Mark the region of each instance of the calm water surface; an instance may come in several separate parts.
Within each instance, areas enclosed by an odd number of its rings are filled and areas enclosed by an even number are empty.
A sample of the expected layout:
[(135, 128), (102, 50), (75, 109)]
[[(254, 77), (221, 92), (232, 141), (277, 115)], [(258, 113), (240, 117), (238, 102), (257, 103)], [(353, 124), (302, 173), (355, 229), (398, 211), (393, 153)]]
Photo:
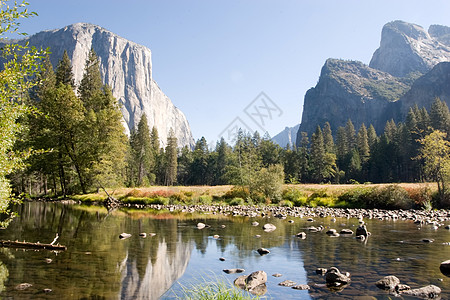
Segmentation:
[[(450, 299), (450, 280), (439, 272), (439, 263), (450, 258), (450, 246), (442, 244), (450, 241), (450, 231), (443, 229), (434, 230), (429, 226), (418, 227), (410, 221), (389, 221), (367, 220), (367, 226), (372, 235), (367, 241), (361, 242), (352, 237), (331, 238), (324, 233), (308, 233), (306, 240), (296, 239), (295, 234), (312, 225), (321, 225), (337, 229), (348, 228), (355, 230), (359, 221), (355, 219), (339, 219), (335, 222), (319, 218), (312, 222), (297, 218), (290, 224), (287, 220), (206, 215), (175, 214), (145, 211), (117, 211), (108, 215), (104, 208), (75, 206), (50, 203), (26, 203), (16, 208), (19, 215), (7, 229), (0, 231), (0, 239), (35, 241), (50, 243), (59, 232), (59, 243), (67, 246), (68, 250), (63, 252), (37, 251), (0, 248), (0, 296), (4, 299), (173, 299), (182, 295), (181, 288), (209, 280), (219, 280), (231, 283), (239, 275), (222, 273), (222, 269), (245, 268), (245, 274), (262, 269), (268, 274), (266, 298), (274, 299), (390, 299), (391, 295), (375, 287), (374, 282), (387, 275), (396, 275), (403, 283), (415, 288), (430, 284), (438, 285), (442, 290), (442, 299)], [(315, 274), (316, 268), (336, 266), (343, 272), (351, 272), (352, 283), (340, 291), (331, 291), (324, 286), (324, 278)], [(286, 279), (313, 286), (310, 291), (301, 291), (277, 285)], [(273, 232), (264, 232), (261, 226), (268, 222), (275, 224), (278, 228)], [(261, 247), (269, 249), (271, 253), (261, 257), (255, 250)], [(121, 232), (131, 233), (133, 237), (123, 240), (117, 238)], [(21, 291), (16, 288), (20, 283), (31, 283), (31, 287)], [(211, 226), (200, 231), (195, 227), (199, 221)], [(140, 232), (157, 233), (154, 237), (139, 238)], [(433, 243), (420, 242), (425, 238), (435, 239)], [(271, 277), (275, 273), (282, 273), (282, 278)], [(258, 221), (260, 226), (251, 226), (252, 221)], [(52, 289), (46, 294), (43, 289)]]

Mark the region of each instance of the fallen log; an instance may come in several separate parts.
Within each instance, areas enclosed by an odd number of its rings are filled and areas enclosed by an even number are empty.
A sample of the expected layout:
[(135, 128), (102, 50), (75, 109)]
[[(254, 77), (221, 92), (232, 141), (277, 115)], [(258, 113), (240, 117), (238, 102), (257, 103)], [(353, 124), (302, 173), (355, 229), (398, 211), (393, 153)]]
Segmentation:
[(28, 242), (24, 242), (5, 240), (0, 240), (0, 246), (3, 247), (15, 248), (34, 249), (39, 249), (54, 250), (63, 251), (67, 249), (67, 247), (62, 245), (44, 244), (38, 242), (36, 243)]

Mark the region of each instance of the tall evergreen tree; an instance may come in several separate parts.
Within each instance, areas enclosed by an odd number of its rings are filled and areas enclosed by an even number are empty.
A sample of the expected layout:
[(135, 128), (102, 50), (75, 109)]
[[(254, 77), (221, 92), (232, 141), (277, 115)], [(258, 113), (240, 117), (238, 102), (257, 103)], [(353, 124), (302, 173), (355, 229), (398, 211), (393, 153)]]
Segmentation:
[(330, 122), (326, 122), (323, 128), (323, 135), (325, 150), (328, 153), (335, 153), (335, 147), (333, 138), (332, 133), (331, 127), (329, 123)]
[(438, 98), (436, 98), (432, 104), (431, 107), (430, 112), (431, 126), (432, 126), (434, 130), (439, 130), (443, 132), (450, 132), (450, 114), (449, 109), (446, 103)]
[(174, 132), (172, 127), (169, 132), (169, 135), (167, 139), (167, 145), (165, 149), (165, 185), (172, 185), (176, 183), (177, 177), (177, 159), (178, 155), (177, 148), (178, 147), (177, 143), (177, 139)]
[(56, 71), (56, 85), (60, 84), (69, 85), (73, 88), (75, 88), (75, 84), (74, 77), (72, 70), (72, 67), (70, 59), (66, 50), (64, 50), (63, 56), (59, 62), (58, 63)]
[(155, 162), (154, 152), (152, 148), (151, 141), (150, 132), (147, 121), (147, 118), (145, 114), (143, 114), (138, 124), (137, 131), (134, 131), (131, 135), (130, 142), (133, 155), (131, 163), (133, 164), (136, 176), (135, 177), (134, 184), (138, 186), (146, 185), (154, 183), (155, 176), (152, 172)]

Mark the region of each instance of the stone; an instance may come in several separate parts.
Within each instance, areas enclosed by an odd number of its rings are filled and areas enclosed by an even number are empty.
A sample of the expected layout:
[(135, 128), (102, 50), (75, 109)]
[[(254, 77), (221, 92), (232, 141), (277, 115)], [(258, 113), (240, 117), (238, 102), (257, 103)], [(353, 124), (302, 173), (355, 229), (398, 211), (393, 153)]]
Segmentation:
[(214, 240), (215, 239), (218, 239), (220, 236), (216, 234), (217, 235), (213, 235)]
[(366, 238), (364, 235), (357, 235), (355, 238), (358, 240), (364, 241)]
[(276, 226), (272, 224), (268, 223), (264, 225), (263, 226), (263, 230), (267, 232), (270, 232), (275, 230), (276, 228)]
[(52, 289), (48, 288), (47, 288), (43, 289), (44, 294), (45, 293), (49, 293), (52, 292)]
[(263, 271), (258, 271), (251, 273), (245, 280), (245, 281), (247, 289), (251, 290), (252, 289), (259, 285), (264, 284), (267, 282), (267, 274)]
[(434, 239), (430, 239), (426, 238), (421, 240), (423, 241), (421, 242), (428, 243), (433, 243), (434, 241)]
[(440, 270), (442, 274), (448, 277), (450, 277), (450, 260), (449, 260), (442, 262), (440, 265)]
[(407, 295), (424, 298), (428, 298), (432, 299), (433, 298), (437, 298), (441, 293), (441, 289), (438, 287), (434, 285), (430, 285), (416, 289), (413, 289), (402, 291), (401, 294)]
[(301, 232), (297, 234), (296, 233), (296, 237), (300, 238), (301, 239), (306, 239), (306, 233), (305, 232)]
[(330, 267), (325, 274), (325, 278), (327, 283), (333, 283), (346, 284), (350, 282), (350, 274), (346, 273), (347, 274), (343, 274), (335, 267)]
[(326, 233), (328, 236), (333, 237), (339, 237), (340, 235), (341, 234), (337, 233), (336, 229), (329, 229)]
[(360, 225), (356, 230), (356, 236), (360, 236), (361, 235), (367, 237), (369, 234), (367, 230), (367, 229), (366, 225)]
[(143, 238), (146, 238), (147, 236), (147, 234), (145, 233), (140, 233), (139, 236)]
[(377, 281), (375, 284), (378, 288), (386, 290), (393, 290), (399, 283), (400, 285), (400, 281), (396, 276), (390, 275), (391, 276), (386, 276), (383, 278)]
[(340, 232), (341, 235), (352, 235), (354, 232), (350, 229), (342, 229)]
[(222, 257), (220, 257), (219, 260), (221, 261), (225, 261), (226, 259)]
[(258, 250), (257, 248), (257, 252), (262, 256), (270, 253), (271, 252), (267, 249), (263, 248), (259, 248)]
[(14, 288), (17, 290), (24, 290), (29, 288), (33, 285), (29, 283), (21, 283), (19, 284)]
[(278, 285), (288, 287), (292, 287), (296, 285), (297, 285), (297, 283), (293, 281), (289, 280), (285, 280), (285, 281), (279, 283)]
[(121, 37), (99, 26), (86, 23), (76, 23), (60, 29), (44, 31), (37, 33), (19, 41), (19, 45), (29, 42), (29, 46), (46, 49), (48, 46), (51, 50), (50, 57), (54, 70), (66, 49), (72, 62), (73, 72), (75, 83), (78, 86), (82, 78), (85, 64), (89, 51), (93, 49), (99, 58), (101, 75), (104, 83), (111, 88), (113, 96), (117, 99), (122, 112), (125, 130), (129, 134), (132, 129), (136, 127), (143, 114), (147, 116), (149, 128), (156, 127), (158, 131), (161, 146), (165, 147), (170, 128), (174, 130), (179, 147), (187, 146), (192, 148), (195, 144), (188, 121), (185, 116), (160, 89), (153, 77), (152, 66), (152, 55), (150, 49)]
[(254, 221), (253, 223), (252, 221), (252, 226), (257, 226), (260, 224), (258, 222)]
[(328, 270), (325, 268), (317, 268), (316, 270), (316, 274), (321, 275), (321, 276), (325, 275)]
[(132, 235), (128, 233), (121, 233), (119, 236), (120, 239), (126, 239), (131, 237)]
[(239, 268), (234, 268), (232, 269), (223, 269), (223, 273), (224, 272), (227, 274), (241, 273), (245, 272), (245, 269)]
[(206, 227), (206, 224), (199, 222), (199, 224), (198, 222), (196, 226), (197, 228), (198, 229), (202, 229)]
[(274, 277), (282, 277), (282, 274), (278, 273), (275, 273), (271, 275)]
[(300, 290), (309, 290), (310, 288), (310, 286), (306, 284), (302, 284), (298, 285), (292, 286), (293, 289)]

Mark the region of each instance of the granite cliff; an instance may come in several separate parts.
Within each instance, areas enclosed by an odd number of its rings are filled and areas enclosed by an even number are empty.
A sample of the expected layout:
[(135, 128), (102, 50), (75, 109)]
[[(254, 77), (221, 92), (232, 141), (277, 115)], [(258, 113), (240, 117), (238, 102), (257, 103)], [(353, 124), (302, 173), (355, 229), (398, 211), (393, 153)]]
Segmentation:
[(436, 96), (450, 104), (450, 27), (438, 25), (431, 25), (428, 32), (419, 26), (401, 21), (395, 21), (387, 24), (383, 28), (380, 46), (374, 53), (369, 66), (361, 62), (332, 59), (328, 59), (323, 66), (317, 85), (306, 92), (304, 100), (302, 120), (297, 136), (303, 131), (311, 134), (315, 129), (317, 125), (323, 126), (325, 122), (329, 122), (334, 133), (339, 126), (343, 126), (350, 118), (357, 130), (363, 122), (367, 127), (371, 123), (380, 134), (383, 130), (386, 121), (393, 119), (398, 122), (403, 121), (410, 107), (416, 104), (420, 107), (424, 107), (428, 109)]
[(297, 134), (300, 124), (299, 124), (292, 127), (285, 127), (285, 129), (278, 134), (273, 137), (272, 141), (276, 143), (282, 147), (286, 147), (288, 144), (290, 148), (291, 147), (295, 144), (296, 144)]
[(165, 146), (170, 127), (174, 130), (179, 146), (193, 146), (194, 142), (188, 122), (185, 116), (160, 89), (153, 78), (152, 69), (151, 51), (146, 47), (127, 40), (105, 29), (95, 25), (83, 23), (78, 23), (59, 29), (40, 32), (18, 42), (21, 43), (29, 42), (30, 46), (50, 48), (51, 54), (50, 58), (54, 68), (62, 57), (64, 50), (66, 50), (72, 62), (73, 71), (76, 84), (80, 82), (83, 75), (85, 62), (91, 47), (99, 56), (101, 73), (104, 83), (110, 86), (115, 97), (121, 105), (125, 128), (128, 133), (137, 125), (144, 112), (147, 116), (150, 129), (155, 125), (158, 130), (161, 144)]
[(387, 72), (395, 76), (402, 77), (406, 76), (412, 72), (419, 72), (424, 74), (430, 70), (438, 63), (450, 60), (449, 28), (444, 26), (431, 26), (429, 32), (425, 31), (421, 26), (401, 21), (393, 21), (385, 25), (382, 30), (380, 46), (375, 52), (370, 62), (369, 66), (375, 69)]

